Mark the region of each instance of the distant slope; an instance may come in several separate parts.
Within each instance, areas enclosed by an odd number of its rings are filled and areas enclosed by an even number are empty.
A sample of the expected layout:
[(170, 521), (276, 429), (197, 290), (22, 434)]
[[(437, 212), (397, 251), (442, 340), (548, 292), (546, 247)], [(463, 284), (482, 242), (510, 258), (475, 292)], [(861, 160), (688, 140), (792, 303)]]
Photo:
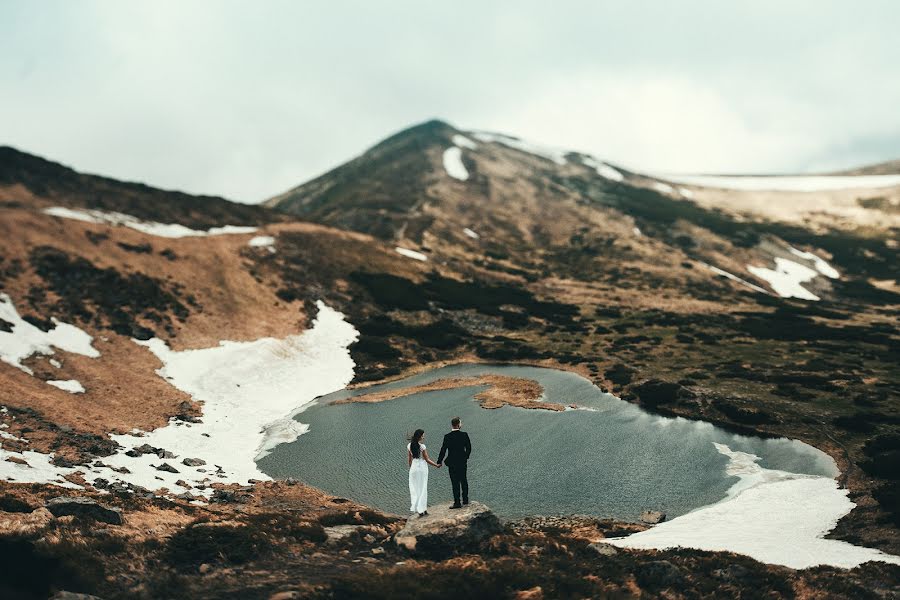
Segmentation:
[(832, 174), (841, 175), (887, 175), (900, 174), (900, 159), (869, 165), (865, 165), (855, 168), (837, 172)]
[(16, 195), (9, 188), (19, 186), (35, 197), (64, 206), (122, 212), (142, 219), (164, 223), (177, 223), (198, 229), (227, 225), (254, 225), (281, 220), (279, 216), (262, 207), (235, 203), (219, 197), (193, 195), (181, 192), (160, 190), (141, 183), (124, 182), (101, 176), (80, 173), (61, 164), (5, 146), (0, 146), (0, 196), (0, 200)]

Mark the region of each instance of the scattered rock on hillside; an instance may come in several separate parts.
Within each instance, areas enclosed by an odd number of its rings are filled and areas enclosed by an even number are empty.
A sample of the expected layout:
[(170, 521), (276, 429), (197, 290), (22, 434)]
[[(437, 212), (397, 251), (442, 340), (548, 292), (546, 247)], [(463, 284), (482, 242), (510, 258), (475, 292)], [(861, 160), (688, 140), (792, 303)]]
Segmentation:
[(666, 520), (666, 513), (660, 511), (644, 510), (640, 516), (640, 520), (645, 523), (652, 524), (658, 524)]
[(204, 460), (197, 458), (185, 458), (182, 462), (185, 466), (194, 467), (203, 466), (207, 464)]
[(89, 498), (77, 497), (58, 497), (48, 501), (45, 507), (56, 517), (70, 515), (116, 525), (123, 524), (124, 520), (120, 509), (104, 506)]
[(484, 504), (474, 502), (459, 509), (451, 510), (449, 504), (442, 504), (430, 507), (428, 516), (414, 516), (408, 519), (405, 526), (394, 538), (397, 545), (420, 554), (435, 556), (446, 556), (476, 548), (481, 541), (501, 530), (501, 524), (496, 515)]

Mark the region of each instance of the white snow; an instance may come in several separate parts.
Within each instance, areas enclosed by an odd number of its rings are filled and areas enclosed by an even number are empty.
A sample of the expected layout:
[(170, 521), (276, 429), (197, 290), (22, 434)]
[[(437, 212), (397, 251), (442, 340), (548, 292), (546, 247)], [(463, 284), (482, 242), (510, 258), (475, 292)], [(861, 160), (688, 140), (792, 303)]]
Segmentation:
[(257, 227), (236, 226), (228, 225), (220, 227), (214, 227), (206, 231), (192, 229), (180, 224), (167, 224), (140, 220), (136, 217), (122, 213), (87, 209), (72, 209), (58, 206), (44, 209), (44, 213), (52, 216), (94, 223), (102, 223), (117, 226), (125, 226), (154, 236), (173, 238), (214, 235), (251, 233), (257, 230)]
[(498, 143), (521, 151), (548, 159), (560, 165), (567, 164), (566, 156), (569, 152), (566, 150), (524, 141), (518, 138), (501, 134), (489, 132), (473, 132), (473, 136), (480, 141), (487, 143)]
[(683, 197), (689, 199), (693, 199), (694, 195), (693, 191), (687, 188), (683, 187), (679, 187), (678, 190), (679, 194)]
[(84, 393), (85, 389), (81, 383), (77, 380), (49, 380), (45, 382), (50, 385), (73, 394)]
[(427, 261), (428, 257), (424, 254), (419, 252), (401, 247), (396, 247), (395, 250), (397, 253), (409, 258), (421, 261)]
[(866, 561), (881, 561), (900, 564), (900, 557), (841, 541), (822, 538), (856, 505), (848, 499), (848, 490), (840, 488), (834, 478), (797, 474), (763, 468), (757, 464), (758, 456), (733, 450), (723, 444), (715, 444), (718, 451), (729, 458), (726, 473), (739, 478), (722, 502), (701, 508), (628, 537), (613, 539), (608, 542), (619, 547), (646, 549), (684, 547), (715, 551), (731, 551), (747, 555), (766, 563), (783, 565), (797, 569), (823, 565), (852, 568)]
[(751, 191), (783, 191), (808, 192), (847, 189), (881, 188), (900, 185), (900, 175), (836, 176), (728, 176), (706, 175), (676, 175), (666, 174), (665, 178), (670, 181), (705, 187)]
[(459, 134), (452, 135), (452, 140), (453, 144), (459, 147), (468, 149), (473, 150), (477, 148), (477, 144), (472, 140), (464, 136)]
[(463, 228), (463, 233), (467, 236), (473, 239), (479, 239), (480, 235), (471, 229), (469, 228)]
[[(66, 488), (77, 489), (82, 487), (64, 479), (63, 476), (74, 473), (80, 469), (76, 467), (71, 468), (61, 467), (52, 464), (53, 454), (44, 454), (36, 451), (26, 450), (20, 453), (6, 450), (0, 444), (0, 479), (11, 482), (22, 483), (44, 483)], [(20, 464), (6, 459), (13, 458), (26, 461), (27, 464)]]
[(607, 164), (588, 156), (582, 156), (582, 163), (589, 167), (594, 168), (598, 174), (607, 179), (619, 182), (624, 181), (624, 175), (617, 170)]
[(469, 174), (465, 166), (462, 161), (462, 152), (460, 148), (456, 146), (452, 146), (444, 151), (443, 156), (443, 165), (446, 171), (449, 176), (459, 180), (464, 181), (469, 178)]
[(49, 362), (53, 367), (58, 368), (56, 369), (61, 368), (61, 364), (58, 360), (50, 358)]
[(256, 236), (248, 241), (248, 246), (252, 247), (263, 248), (267, 248), (270, 253), (275, 253), (276, 251), (275, 245), (276, 239), (272, 236)]
[[(280, 443), (293, 441), (307, 427), (293, 420), (292, 416), (316, 397), (344, 388), (352, 380), (354, 364), (347, 348), (359, 335), (341, 314), (319, 301), (317, 318), (311, 330), (282, 339), (264, 338), (250, 342), (221, 341), (219, 346), (197, 350), (173, 351), (159, 338), (135, 342), (148, 348), (164, 363), (157, 373), (172, 385), (203, 403), (201, 423), (185, 424), (175, 420), (153, 432), (110, 436), (125, 448), (119, 454), (102, 459), (104, 463), (117, 467), (126, 467), (133, 473), (121, 474), (111, 470), (102, 471), (102, 477), (123, 480), (152, 489), (168, 487), (170, 491), (182, 490), (174, 484), (179, 478), (195, 484), (207, 480), (226, 483), (270, 478), (257, 469), (255, 461)], [(161, 459), (152, 454), (129, 458), (123, 452), (145, 443), (175, 453), (175, 459)], [(200, 458), (208, 464), (199, 468), (182, 465), (183, 458)], [(181, 473), (158, 471), (153, 466), (165, 462)]]
[(0, 360), (32, 375), (32, 371), (21, 362), (36, 353), (47, 355), (55, 354), (53, 348), (95, 358), (101, 355), (92, 345), (92, 337), (78, 327), (51, 319), (55, 327), (46, 333), (21, 318), (16, 310), (10, 297), (4, 293), (0, 293), (0, 318), (12, 324), (11, 332), (0, 331)]
[(817, 276), (818, 272), (798, 263), (779, 257), (775, 257), (775, 270), (762, 267), (747, 266), (748, 271), (754, 275), (768, 282), (774, 291), (782, 297), (792, 297), (809, 300), (819, 300), (819, 297), (805, 289), (801, 284), (812, 280)]
[(652, 185), (653, 189), (661, 193), (666, 194), (674, 194), (675, 190), (672, 186), (666, 183), (657, 181)]
[[(126, 467), (131, 473), (120, 473), (108, 467), (76, 467), (69, 469), (53, 466), (50, 462), (53, 456), (31, 451), (16, 453), (0, 448), (0, 479), (24, 482), (42, 482), (76, 488), (61, 476), (80, 471), (89, 482), (99, 478), (130, 483), (154, 490), (165, 487), (176, 494), (186, 490), (174, 482), (181, 479), (193, 484), (228, 483), (245, 483), (250, 479), (270, 479), (257, 469), (254, 461), (281, 443), (292, 441), (308, 427), (293, 420), (292, 416), (317, 397), (344, 388), (352, 380), (354, 364), (347, 348), (359, 335), (340, 313), (319, 302), (319, 312), (312, 329), (283, 339), (265, 338), (250, 342), (222, 342), (216, 347), (195, 350), (173, 351), (160, 339), (134, 342), (149, 348), (164, 364), (157, 373), (172, 385), (202, 403), (202, 422), (194, 424), (173, 420), (166, 426), (153, 431), (111, 436), (122, 448), (119, 453), (102, 459), (103, 463), (115, 468)], [(174, 459), (161, 459), (153, 453), (131, 458), (124, 452), (144, 443), (175, 453)], [(198, 458), (207, 462), (205, 466), (189, 467), (182, 464), (183, 458)], [(27, 460), (28, 466), (4, 461), (8, 455)], [(180, 472), (171, 473), (153, 468), (165, 462)], [(211, 488), (201, 491), (193, 488), (192, 493), (210, 496)]]
[(825, 260), (810, 252), (801, 251), (793, 247), (789, 247), (789, 251), (796, 256), (813, 262), (816, 269), (819, 273), (829, 278), (836, 279), (840, 277), (839, 272), (828, 264)]
[(717, 274), (739, 283), (757, 292), (768, 294), (769, 292), (764, 289), (741, 278), (736, 276), (731, 273), (714, 266), (706, 263), (701, 263), (708, 267), (712, 271)]

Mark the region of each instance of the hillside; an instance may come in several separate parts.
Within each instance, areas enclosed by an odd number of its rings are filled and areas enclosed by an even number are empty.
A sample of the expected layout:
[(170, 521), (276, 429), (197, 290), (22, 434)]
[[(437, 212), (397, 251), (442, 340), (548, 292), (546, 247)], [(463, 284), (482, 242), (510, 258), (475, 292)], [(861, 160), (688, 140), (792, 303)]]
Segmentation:
[[(330, 589), (363, 589), (371, 581), (457, 573), (524, 570), (520, 590), (542, 577), (539, 554), (504, 558), (503, 548), (530, 544), (518, 534), (452, 566), (426, 561), (396, 568), (400, 555), (352, 563), (363, 542), (354, 540), (350, 557), (323, 543), (320, 524), (365, 523), (388, 535), (398, 521), (298, 484), (263, 483), (252, 461), (265, 432), (297, 437), (286, 416), (299, 404), (349, 384), (364, 385), (454, 361), (515, 362), (569, 369), (651, 412), (712, 422), (736, 432), (801, 439), (834, 456), (857, 507), (839, 523), (832, 536), (895, 553), (900, 552), (897, 466), (900, 304), (898, 246), (890, 203), (866, 203), (873, 191), (832, 191), (823, 211), (816, 194), (733, 192), (669, 183), (579, 154), (537, 147), (506, 135), (462, 131), (434, 120), (396, 134), (341, 167), (255, 207), (87, 175), (9, 148), (0, 149), (0, 425), (4, 482), (0, 483), (0, 523), (13, 522), (67, 486), (126, 509), (128, 526), (122, 533), (94, 534), (79, 522), (53, 524), (49, 542), (7, 526), (1, 549), (26, 570), (58, 565), (47, 586), (74, 585), (112, 597), (152, 597), (190, 588), (199, 596), (249, 589), (255, 576), (220, 564), (215, 552), (203, 560), (220, 566), (208, 591), (197, 563), (187, 571), (171, 559), (179, 539), (205, 520), (259, 528), (266, 540), (236, 536), (233, 543), (270, 544), (291, 521), (291, 554), (267, 554), (256, 566), (270, 578), (249, 596), (262, 598), (287, 581), (300, 558), (334, 566), (333, 576), (303, 571), (322, 597)], [(678, 584), (687, 595), (714, 586), (706, 576), (723, 562), (746, 561), (750, 580), (827, 590), (833, 578), (870, 590), (880, 578), (895, 589), (900, 575), (885, 566), (795, 573), (721, 553), (621, 551), (593, 593), (627, 590), (647, 562), (674, 561), (689, 576)], [(585, 537), (551, 527), (532, 534), (557, 566), (584, 560)], [(758, 205), (762, 196), (808, 207), (781, 216), (736, 207)], [(66, 571), (72, 547), (81, 547), (95, 569), (81, 580)], [(209, 470), (181, 464), (208, 451)], [(166, 438), (173, 445), (139, 450), (140, 443)], [(190, 502), (213, 495), (226, 500), (202, 507)], [(887, 188), (878, 197), (896, 198), (900, 189)], [(120, 560), (138, 547), (134, 565)], [(641, 584), (650, 596), (666, 589)]]

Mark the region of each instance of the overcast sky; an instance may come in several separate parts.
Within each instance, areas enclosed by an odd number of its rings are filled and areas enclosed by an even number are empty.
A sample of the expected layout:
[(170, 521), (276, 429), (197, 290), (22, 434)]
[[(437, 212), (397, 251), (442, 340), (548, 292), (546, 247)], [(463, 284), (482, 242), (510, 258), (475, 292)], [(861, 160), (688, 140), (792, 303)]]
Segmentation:
[(259, 201), (342, 163), (398, 129), (437, 116), (461, 128), (490, 129), (581, 151), (639, 170), (693, 172), (811, 171), (900, 158), (900, 1), (681, 0), (564, 2), (412, 1), (302, 2), (0, 0), (0, 142), (94, 173), (247, 202)]

